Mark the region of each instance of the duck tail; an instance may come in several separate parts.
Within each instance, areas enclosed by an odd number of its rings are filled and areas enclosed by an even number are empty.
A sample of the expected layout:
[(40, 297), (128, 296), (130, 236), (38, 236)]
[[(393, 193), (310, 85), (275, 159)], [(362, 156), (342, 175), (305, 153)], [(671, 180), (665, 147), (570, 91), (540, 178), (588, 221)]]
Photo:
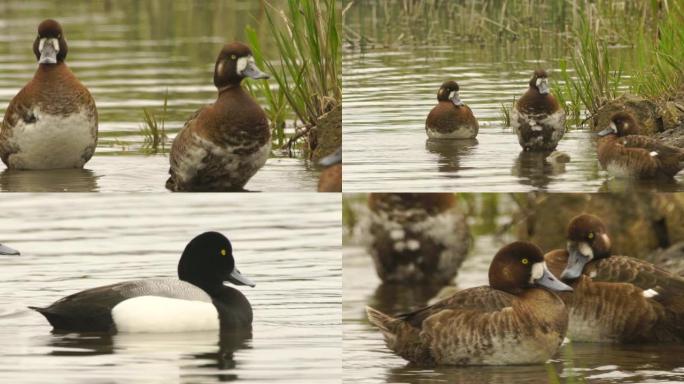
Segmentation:
[(401, 324), (401, 320), (395, 318), (383, 313), (380, 311), (370, 307), (366, 305), (366, 311), (369, 322), (380, 329), (387, 341), (388, 345), (393, 345), (398, 333), (398, 328)]
[(45, 317), (48, 321), (54, 328), (58, 328), (61, 323), (62, 317), (54, 313), (50, 312), (49, 308), (45, 308), (32, 306), (28, 306), (28, 308), (38, 312), (39, 313)]

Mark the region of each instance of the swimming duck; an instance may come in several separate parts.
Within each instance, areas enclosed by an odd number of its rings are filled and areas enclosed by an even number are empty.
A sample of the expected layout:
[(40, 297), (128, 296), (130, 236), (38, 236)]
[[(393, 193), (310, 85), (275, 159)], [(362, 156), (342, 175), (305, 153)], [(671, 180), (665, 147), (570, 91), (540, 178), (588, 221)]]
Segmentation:
[(318, 192), (342, 192), (342, 148), (340, 147), (333, 153), (325, 157), (319, 161), (319, 165), (326, 168), (320, 174), (318, 186)]
[(653, 138), (639, 135), (640, 127), (631, 114), (627, 112), (619, 112), (612, 115), (610, 126), (598, 133), (599, 138), (597, 148), (599, 163), (612, 175), (618, 177), (629, 177), (645, 179), (662, 177), (671, 178), (684, 168), (684, 149), (666, 145)]
[(392, 317), (366, 306), (369, 322), (381, 330), (390, 349), (408, 361), (423, 365), (506, 365), (544, 363), (556, 353), (564, 338), (568, 324), (568, 313), (562, 300), (552, 291), (571, 291), (570, 287), (558, 280), (546, 267), (541, 250), (534, 244), (523, 242), (514, 242), (499, 250), (490, 264), (489, 273), (489, 286), (482, 286), (463, 290), (440, 302), (414, 312)]
[(0, 255), (20, 255), (20, 252), (16, 250), (1, 244), (0, 245)]
[(471, 139), (476, 137), (479, 129), (478, 121), (474, 116), (471, 109), (459, 98), (459, 86), (457, 82), (453, 81), (447, 81), (442, 84), (437, 94), (438, 103), (430, 112), (427, 117), (425, 129), (429, 138), (436, 139)]
[(596, 342), (663, 342), (684, 341), (684, 280), (648, 262), (624, 256), (611, 255), (611, 242), (603, 222), (595, 215), (583, 214), (572, 218), (567, 229), (567, 249), (550, 251), (544, 257), (552, 272), (561, 274), (561, 279), (573, 287), (574, 293), (560, 296), (568, 307), (570, 315), (568, 337), (573, 341)]
[(96, 105), (91, 95), (71, 71), (65, 62), (68, 51), (68, 47), (63, 29), (57, 21), (48, 19), (40, 23), (37, 36), (33, 44), (33, 50), (39, 64), (33, 78), (11, 101), (5, 113), (0, 134), (0, 159), (11, 169), (38, 169), (81, 168), (92, 156), (97, 145), (98, 119)]
[(30, 307), (45, 316), (55, 330), (80, 332), (137, 333), (200, 331), (208, 330), (251, 330), (252, 310), (249, 302), (240, 291), (223, 285), (224, 280), (239, 285), (255, 286), (250, 280), (241, 274), (235, 266), (231, 243), (225, 236), (216, 232), (206, 232), (192, 239), (183, 252), (178, 265), (178, 279), (164, 278), (129, 281), (82, 291), (63, 298), (44, 308)]
[(257, 68), (250, 48), (243, 44), (236, 42), (223, 46), (215, 64), (214, 83), (219, 93), (216, 102), (195, 112), (186, 123), (174, 140), (170, 155), (170, 176), (166, 183), (166, 188), (173, 191), (232, 191), (241, 190), (248, 181), (265, 163), (269, 157), (271, 146), (271, 134), (267, 117), (263, 110), (256, 102), (241, 86), (241, 81), (247, 77), (255, 79), (269, 79), (268, 75), (262, 72)]
[(565, 113), (554, 96), (550, 92), (547, 72), (542, 69), (537, 69), (534, 73), (529, 83), (529, 90), (515, 103), (511, 116), (511, 125), (518, 138), (520, 145), (527, 151), (551, 151), (555, 149), (565, 132)]
[(385, 282), (404, 283), (448, 284), (456, 275), (460, 266), (467, 255), (471, 242), (469, 230), (463, 215), (458, 209), (456, 196), (451, 193), (431, 193), (427, 194), (413, 193), (372, 193), (368, 200), (369, 215), (360, 224), (361, 242), (365, 243), (367, 251), (373, 258), (378, 276)]

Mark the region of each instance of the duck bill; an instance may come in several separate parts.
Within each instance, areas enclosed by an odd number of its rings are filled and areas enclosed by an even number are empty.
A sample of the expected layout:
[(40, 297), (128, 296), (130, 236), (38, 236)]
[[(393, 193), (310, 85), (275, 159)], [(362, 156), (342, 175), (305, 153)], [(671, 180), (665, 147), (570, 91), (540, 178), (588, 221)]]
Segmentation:
[(458, 93), (456, 92), (454, 92), (450, 99), (455, 106), (463, 106), (464, 104), (464, 103), (460, 98)]
[(540, 286), (556, 291), (573, 291), (572, 287), (569, 286), (561, 281), (552, 274), (544, 264), (544, 268), (542, 276), (539, 279), (535, 280), (535, 283)]
[(603, 137), (612, 134), (617, 134), (617, 130), (616, 126), (614, 122), (611, 122), (608, 128), (605, 129), (597, 133), (597, 134), (599, 137)]
[(252, 287), (255, 287), (255, 284), (249, 279), (240, 273), (240, 271), (236, 268), (234, 268), (232, 272), (229, 275), (226, 280), (236, 285), (244, 285)]
[(252, 78), (253, 79), (269, 79), (270, 77), (269, 75), (261, 71), (256, 65), (253, 61), (249, 61), (246, 66), (244, 70), (242, 72), (243, 76)]
[(20, 252), (16, 250), (6, 246), (0, 244), (0, 255), (20, 255)]
[(541, 80), (538, 86), (539, 93), (542, 94), (548, 94), (550, 91), (549, 85), (547, 80)]
[[(569, 244), (568, 247), (569, 256), (567, 265), (561, 275), (561, 279), (565, 280), (570, 279), (575, 279), (579, 277), (582, 273), (585, 265), (591, 260), (591, 255), (586, 255), (580, 250), (583, 246), (575, 244)], [(589, 248), (588, 244), (585, 244), (587, 249)]]
[(319, 165), (323, 167), (327, 167), (336, 164), (338, 164), (342, 162), (342, 152), (341, 148), (338, 148), (335, 152), (323, 158), (319, 161)]
[(59, 42), (57, 39), (49, 38), (45, 38), (40, 40), (39, 51), (40, 53), (39, 64), (57, 64), (57, 56), (59, 52)]

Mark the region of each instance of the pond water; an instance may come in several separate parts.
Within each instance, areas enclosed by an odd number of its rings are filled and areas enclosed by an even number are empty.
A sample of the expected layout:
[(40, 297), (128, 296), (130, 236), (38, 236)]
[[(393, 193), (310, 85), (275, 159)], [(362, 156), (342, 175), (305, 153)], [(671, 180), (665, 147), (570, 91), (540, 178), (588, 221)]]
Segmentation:
[[(160, 114), (166, 92), (168, 97), (167, 135), (171, 141), (189, 116), (200, 107), (215, 100), (217, 92), (212, 82), (214, 61), (224, 43), (236, 40), (245, 41), (244, 28), (248, 25), (254, 26), (262, 38), (266, 38), (265, 15), (259, 2), (214, 0), (200, 1), (183, 0), (177, 1), (154, 0), (142, 2), (106, 1), (93, 2), (84, 0), (62, 2), (35, 0), (10, 0), (0, 3), (0, 115), (4, 112), (10, 101), (33, 76), (37, 65), (31, 49), (38, 23), (46, 18), (54, 18), (62, 22), (69, 45), (68, 66), (89, 89), (97, 104), (99, 116), (99, 142), (94, 158), (85, 167), (87, 172), (61, 172), (59, 185), (52, 190), (130, 191), (163, 191), (168, 171), (167, 156), (148, 156), (140, 129), (143, 121), (143, 107)], [(272, 157), (257, 175), (245, 187), (249, 190), (288, 191), (315, 191), (318, 171), (304, 160), (285, 157), (280, 151), (273, 151)], [(41, 183), (36, 173), (15, 171), (10, 177), (13, 183), (0, 183), (0, 190), (44, 190), (51, 187), (48, 183)], [(271, 45), (264, 43), (264, 51), (275, 58)], [(0, 178), (5, 181), (9, 176), (3, 173)]]
[[(513, 99), (521, 97), (527, 89), (533, 70), (540, 66), (558, 74), (559, 59), (568, 55), (557, 45), (529, 46), (496, 43), (486, 46), (467, 44), (453, 46), (436, 44), (375, 45), (369, 48), (345, 46), (343, 58), (343, 74), (344, 191), (387, 191), (408, 192), (431, 191), (504, 192), (538, 190), (558, 192), (590, 192), (632, 189), (643, 190), (684, 191), (684, 174), (672, 183), (633, 182), (625, 183), (611, 179), (599, 166), (596, 154), (596, 143), (588, 129), (573, 127), (564, 136), (557, 149), (571, 156), (569, 164), (552, 164), (539, 154), (523, 152), (512, 129), (504, 126), (501, 108), (502, 104), (512, 108)], [(480, 130), (475, 140), (428, 140), (425, 130), (425, 119), (436, 103), (436, 93), (445, 79), (456, 79), (460, 86), (460, 97), (472, 110), (479, 122)], [(397, 26), (396, 35), (411, 33)], [(359, 28), (354, 19), (348, 23), (351, 29)], [(624, 56), (628, 53), (615, 49), (616, 54)]]
[[(131, 382), (164, 383), (182, 382), (205, 383), (237, 380), (253, 382), (300, 383), (339, 382), (341, 371), (341, 267), (339, 195), (286, 194), (276, 200), (264, 194), (232, 195), (102, 194), (96, 195), (15, 194), (1, 197), (0, 242), (22, 251), (21, 257), (0, 257), (0, 383), (127, 383)], [(46, 305), (66, 295), (93, 287), (140, 278), (175, 277), (178, 259), (187, 242), (196, 235), (207, 230), (219, 230), (231, 239), (237, 264), (241, 272), (257, 283), (255, 288), (239, 287), (254, 307), (253, 338), (241, 339), (219, 338), (216, 333), (88, 335), (51, 333), (51, 327), (41, 315), (28, 309), (27, 305)]]
[[(407, 362), (387, 349), (380, 332), (367, 321), (364, 308), (368, 305), (390, 313), (400, 313), (420, 307), (438, 293), (434, 290), (411, 287), (405, 290), (397, 287), (383, 286), (377, 277), (370, 257), (363, 248), (352, 245), (344, 245), (343, 252), (343, 381), (351, 383), (431, 383), (520, 384), (552, 382), (552, 379), (568, 380), (569, 376), (580, 377), (591, 383), (675, 383), (684, 381), (684, 345), (606, 345), (595, 343), (575, 343), (562, 347), (559, 353), (550, 363), (543, 365), (487, 367), (442, 367), (431, 369), (408, 366)], [(504, 240), (485, 235), (476, 236), (474, 248), (462, 266), (456, 279), (456, 285), (460, 289), (487, 284), (487, 273), (491, 259)]]

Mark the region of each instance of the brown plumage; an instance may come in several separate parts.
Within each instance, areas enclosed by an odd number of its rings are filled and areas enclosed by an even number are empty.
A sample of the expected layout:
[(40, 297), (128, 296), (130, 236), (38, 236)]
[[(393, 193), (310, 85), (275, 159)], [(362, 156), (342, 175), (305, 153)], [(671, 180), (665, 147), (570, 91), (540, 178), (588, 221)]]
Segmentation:
[(319, 165), (325, 167), (319, 177), (318, 192), (342, 192), (342, 148), (338, 148), (335, 152), (327, 156), (320, 160)]
[(220, 93), (216, 102), (200, 109), (190, 118), (174, 140), (170, 156), (170, 177), (165, 186), (172, 191), (229, 191), (242, 190), (247, 181), (264, 165), (270, 153), (271, 135), (267, 118), (263, 110), (241, 86), (242, 79), (246, 77), (267, 78), (255, 65), (248, 47), (240, 43), (232, 43), (223, 47), (215, 66), (214, 83)]
[(559, 289), (571, 289), (551, 276), (544, 266), (541, 250), (531, 243), (516, 242), (504, 247), (496, 254), (490, 266), (489, 275), (490, 286), (472, 288), (461, 291), (451, 297), (436, 304), (411, 313), (392, 317), (367, 307), (368, 320), (381, 330), (390, 349), (405, 359), (423, 365), (498, 365), (543, 363), (555, 354), (562, 343), (568, 325), (568, 314), (562, 301), (552, 292), (537, 286), (542, 285)]
[(612, 116), (610, 126), (599, 133), (597, 150), (599, 162), (610, 174), (620, 177), (632, 177), (644, 179), (661, 178), (671, 178), (684, 168), (684, 149), (666, 145), (653, 138), (639, 135), (640, 127), (632, 115), (626, 112), (618, 112)]
[(438, 104), (432, 109), (428, 115), (425, 128), (427, 134), (430, 138), (443, 139), (471, 139), (476, 137), (479, 127), (477, 120), (473, 114), (471, 109), (461, 101), (458, 95), (459, 89), (459, 85), (454, 81), (447, 81), (443, 83), (438, 92)]
[(515, 104), (511, 116), (511, 125), (518, 138), (519, 143), (524, 150), (535, 151), (551, 151), (555, 149), (565, 132), (565, 113), (554, 96), (550, 93), (547, 81), (548, 76), (545, 70), (539, 69), (534, 72), (529, 84), (529, 88), (526, 92)]
[[(572, 219), (568, 227), (568, 250), (554, 250), (544, 256), (550, 270), (564, 277), (564, 281), (573, 287), (574, 292), (560, 295), (570, 310), (570, 324), (567, 336), (574, 341), (607, 342), (680, 342), (684, 340), (684, 280), (648, 262), (624, 256), (615, 256), (611, 254), (610, 240), (600, 219), (594, 215), (583, 214)], [(573, 252), (580, 264), (581, 275), (575, 276), (569, 263)]]

